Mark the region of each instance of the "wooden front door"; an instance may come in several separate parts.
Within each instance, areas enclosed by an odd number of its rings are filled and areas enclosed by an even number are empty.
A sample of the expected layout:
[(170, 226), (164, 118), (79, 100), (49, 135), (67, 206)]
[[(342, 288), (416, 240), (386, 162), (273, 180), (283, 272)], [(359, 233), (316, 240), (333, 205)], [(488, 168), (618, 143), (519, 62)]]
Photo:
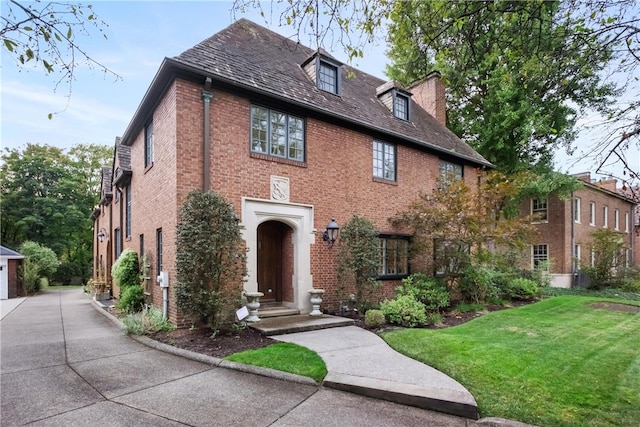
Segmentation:
[(258, 242), (257, 267), (258, 291), (264, 294), (260, 301), (269, 302), (273, 301), (278, 302), (282, 301), (283, 251), (283, 239), (286, 225), (276, 221), (268, 221), (258, 226)]

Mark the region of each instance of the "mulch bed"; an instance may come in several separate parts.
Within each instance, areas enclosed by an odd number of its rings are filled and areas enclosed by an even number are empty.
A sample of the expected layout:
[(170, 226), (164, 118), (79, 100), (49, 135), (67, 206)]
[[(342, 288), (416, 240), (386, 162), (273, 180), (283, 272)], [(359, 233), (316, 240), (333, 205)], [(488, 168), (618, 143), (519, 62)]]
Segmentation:
[[(183, 349), (219, 358), (223, 358), (235, 353), (247, 350), (262, 348), (278, 342), (265, 336), (251, 328), (242, 329), (216, 334), (212, 339), (212, 330), (202, 327), (200, 328), (184, 328), (166, 332), (160, 332), (148, 335), (151, 339)], [(525, 305), (532, 302), (514, 302), (508, 306), (493, 305), (480, 312), (468, 312), (462, 313), (454, 311), (444, 313), (442, 324), (427, 327), (433, 329), (438, 329), (455, 326), (469, 321), (489, 312)], [(383, 332), (400, 329), (395, 326), (389, 326), (372, 332)], [(354, 319), (356, 326), (366, 328), (362, 319)]]

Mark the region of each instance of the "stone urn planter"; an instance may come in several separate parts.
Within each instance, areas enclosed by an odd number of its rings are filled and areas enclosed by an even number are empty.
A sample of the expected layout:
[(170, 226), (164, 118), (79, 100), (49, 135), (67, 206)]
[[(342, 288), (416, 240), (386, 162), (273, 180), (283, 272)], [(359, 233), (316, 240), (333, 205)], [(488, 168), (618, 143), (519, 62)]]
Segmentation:
[(247, 300), (247, 304), (246, 305), (249, 311), (249, 317), (245, 318), (247, 322), (257, 322), (261, 320), (258, 316), (258, 310), (260, 306), (260, 302), (259, 301), (260, 297), (265, 295), (261, 292), (246, 292), (245, 296)]
[(320, 309), (320, 303), (321, 305), (323, 295), (325, 291), (321, 289), (312, 289), (308, 291), (310, 295), (310, 300), (312, 307), (312, 311), (308, 314), (315, 317), (324, 315)]

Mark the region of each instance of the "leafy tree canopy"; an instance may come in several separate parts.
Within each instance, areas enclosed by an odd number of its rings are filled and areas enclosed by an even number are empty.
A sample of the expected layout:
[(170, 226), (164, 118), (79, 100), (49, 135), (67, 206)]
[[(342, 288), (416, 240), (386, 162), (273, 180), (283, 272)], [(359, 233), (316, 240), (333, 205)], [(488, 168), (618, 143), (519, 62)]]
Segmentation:
[(470, 143), (501, 170), (511, 172), (536, 166), (543, 170), (551, 169), (554, 151), (560, 148), (570, 149), (575, 136), (575, 125), (579, 108), (593, 108), (603, 110), (616, 92), (613, 86), (601, 78), (601, 73), (612, 58), (612, 49), (605, 46), (605, 41), (588, 32), (582, 19), (556, 2), (536, 1), (519, 2), (503, 1), (480, 2), (476, 1), (423, 1), (395, 2), (389, 34), (391, 48), (389, 53), (395, 64), (387, 68), (390, 76), (407, 84), (424, 76), (432, 69), (438, 69), (446, 81), (448, 89), (448, 124), (453, 131)]
[(78, 263), (84, 267), (91, 262), (93, 232), (90, 216), (92, 209), (98, 202), (101, 166), (110, 162), (113, 151), (111, 147), (92, 144), (81, 144), (66, 150), (46, 145), (28, 144), (22, 149), (6, 149), (1, 158), (0, 173), (0, 192), (1, 238), (4, 246), (16, 248), (23, 242), (29, 240), (39, 243), (53, 249), (62, 261)]

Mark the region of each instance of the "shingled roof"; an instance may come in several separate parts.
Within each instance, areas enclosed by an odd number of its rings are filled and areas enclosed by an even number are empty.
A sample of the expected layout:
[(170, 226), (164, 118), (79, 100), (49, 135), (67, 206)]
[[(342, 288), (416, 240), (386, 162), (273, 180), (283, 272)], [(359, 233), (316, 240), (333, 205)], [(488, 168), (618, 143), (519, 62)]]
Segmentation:
[[(172, 59), (166, 58), (145, 97), (167, 87), (166, 75), (171, 69), (175, 73), (196, 73), (206, 77), (211, 77), (214, 83), (219, 82), (248, 90), (292, 104), (325, 117), (368, 129), (375, 134), (401, 140), (409, 144), (415, 144), (483, 166), (492, 166), (489, 162), (414, 102), (411, 121), (398, 120), (377, 97), (376, 91), (385, 81), (343, 64), (341, 94), (337, 96), (320, 90), (300, 66), (317, 52), (243, 18), (242, 19)], [(123, 143), (129, 145), (134, 137), (130, 133), (137, 132), (145, 119), (134, 118), (123, 137)], [(153, 100), (149, 99), (145, 109), (144, 99), (136, 114), (148, 114)]]

